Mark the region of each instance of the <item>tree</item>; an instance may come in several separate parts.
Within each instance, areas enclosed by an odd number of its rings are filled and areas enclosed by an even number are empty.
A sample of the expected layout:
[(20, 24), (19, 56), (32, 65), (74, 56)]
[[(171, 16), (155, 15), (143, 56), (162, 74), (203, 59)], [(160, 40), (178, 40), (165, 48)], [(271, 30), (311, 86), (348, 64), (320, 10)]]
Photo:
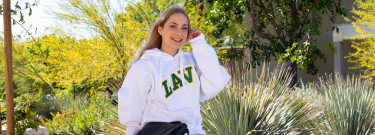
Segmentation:
[(352, 47), (357, 51), (354, 53), (350, 53), (347, 57), (349, 62), (356, 63), (354, 67), (351, 67), (351, 69), (361, 69), (364, 73), (364, 78), (374, 77), (375, 75), (375, 30), (375, 23), (374, 25), (375, 19), (375, 0), (365, 0), (364, 2), (361, 0), (356, 0), (353, 5), (352, 13), (354, 14), (353, 18), (344, 18), (348, 21), (351, 22), (356, 29), (359, 34), (355, 36), (349, 38), (355, 40), (352, 43)]
[[(221, 8), (215, 8), (216, 12), (221, 14), (219, 18), (230, 18), (234, 17), (242, 21), (245, 16), (250, 18), (251, 22), (251, 30), (248, 30), (247, 37), (248, 40), (245, 46), (249, 48), (251, 52), (251, 59), (249, 64), (254, 68), (264, 61), (269, 62), (273, 58), (279, 57), (279, 62), (288, 62), (288, 73), (295, 73), (290, 86), (294, 86), (297, 82), (298, 78), (296, 70), (297, 68), (301, 70), (307, 67), (307, 73), (314, 75), (318, 72), (318, 68), (313, 64), (318, 60), (322, 60), (326, 61), (324, 54), (319, 50), (315, 44), (316, 40), (312, 37), (321, 34), (320, 28), (322, 24), (322, 16), (328, 14), (331, 22), (335, 22), (336, 16), (341, 15), (346, 16), (346, 10), (341, 7), (341, 0), (309, 0), (305, 1), (287, 0), (248, 0), (241, 1), (219, 0), (215, 1), (209, 1), (209, 3), (218, 5)], [(332, 50), (334, 50), (330, 42), (328, 45)], [(338, 30), (338, 27), (333, 27), (332, 30)], [(246, 16), (246, 9), (250, 16)], [(224, 29), (228, 27), (223, 24)], [(268, 42), (261, 42), (265, 40)]]
[[(106, 52), (113, 55), (116, 59), (116, 63), (119, 63), (118, 67), (115, 68), (122, 70), (117, 75), (121, 75), (120, 79), (125, 77), (128, 66), (127, 65), (132, 55), (141, 45), (147, 32), (144, 28), (145, 23), (139, 23), (135, 21), (125, 14), (123, 14), (123, 10), (125, 9), (124, 5), (119, 1), (119, 3), (110, 3), (110, 1), (94, 0), (64, 0), (66, 1), (58, 2), (60, 7), (59, 7), (63, 12), (51, 11), (51, 14), (58, 20), (66, 22), (70, 25), (75, 26), (72, 28), (66, 27), (64, 28), (60, 27), (60, 30), (66, 33), (70, 30), (74, 29), (74, 30), (82, 28), (87, 31), (91, 32), (91, 37), (95, 38), (97, 37), (102, 39), (108, 43), (110, 48), (114, 51)], [(115, 9), (121, 9), (119, 11)]]
[[(63, 12), (50, 11), (50, 13), (58, 20), (66, 22), (70, 27), (66, 27), (56, 26), (49, 29), (56, 34), (43, 37), (39, 40), (38, 44), (33, 45), (29, 44), (29, 48), (33, 48), (34, 54), (43, 54), (47, 51), (49, 55), (32, 55), (37, 59), (39, 63), (47, 63), (48, 67), (42, 64), (34, 67), (42, 68), (36, 71), (44, 71), (36, 74), (45, 77), (45, 82), (51, 86), (54, 84), (64, 88), (73, 87), (73, 89), (82, 86), (90, 85), (94, 82), (102, 82), (105, 84), (109, 81), (121, 81), (126, 75), (128, 64), (133, 55), (144, 43), (147, 38), (147, 34), (152, 25), (164, 10), (174, 4), (178, 4), (189, 10), (193, 11), (198, 6), (180, 1), (175, 1), (161, 0), (155, 1), (143, 0), (135, 2), (130, 2), (125, 6), (119, 0), (116, 4), (108, 1), (96, 0), (66, 0), (58, 3)], [(89, 38), (80, 39), (75, 34), (78, 29), (82, 29), (91, 33)], [(208, 31), (213, 29), (206, 25), (198, 25), (202, 23), (198, 21), (192, 21), (192, 27), (198, 27)], [(189, 15), (194, 20), (198, 19), (197, 12), (190, 12)], [(188, 46), (183, 50), (191, 50)], [(28, 72), (30, 74), (36, 72)], [(85, 50), (84, 52), (79, 50)]]
[[(245, 19), (244, 14), (245, 16), (245, 8), (241, 2), (235, 1), (219, 1), (207, 0), (204, 7), (210, 11), (208, 12), (204, 12), (203, 15), (209, 23), (210, 22), (216, 24), (217, 28), (211, 35), (217, 38), (223, 38), (227, 39), (227, 43), (229, 39), (229, 44), (232, 46), (237, 46), (242, 45), (244, 44), (246, 40), (244, 40), (246, 37), (246, 29), (244, 29), (244, 25), (246, 25)], [(220, 46), (221, 46), (225, 45), (223, 40), (219, 41)]]

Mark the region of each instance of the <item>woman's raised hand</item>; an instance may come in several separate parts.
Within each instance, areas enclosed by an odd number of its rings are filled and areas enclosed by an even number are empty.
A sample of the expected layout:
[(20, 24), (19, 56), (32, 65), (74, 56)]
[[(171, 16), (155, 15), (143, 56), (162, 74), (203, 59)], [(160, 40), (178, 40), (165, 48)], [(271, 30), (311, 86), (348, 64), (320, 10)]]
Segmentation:
[(201, 31), (195, 28), (193, 30), (192, 28), (189, 32), (189, 38), (192, 39), (193, 39), (198, 36), (202, 33)]

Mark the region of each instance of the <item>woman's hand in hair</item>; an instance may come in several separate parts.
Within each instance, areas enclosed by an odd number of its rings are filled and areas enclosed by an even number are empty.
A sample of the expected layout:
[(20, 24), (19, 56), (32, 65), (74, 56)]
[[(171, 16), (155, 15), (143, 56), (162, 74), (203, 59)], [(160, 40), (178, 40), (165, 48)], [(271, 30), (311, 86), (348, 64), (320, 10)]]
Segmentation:
[(189, 38), (192, 39), (193, 39), (198, 36), (202, 33), (201, 31), (195, 28), (193, 30), (192, 28), (189, 32)]

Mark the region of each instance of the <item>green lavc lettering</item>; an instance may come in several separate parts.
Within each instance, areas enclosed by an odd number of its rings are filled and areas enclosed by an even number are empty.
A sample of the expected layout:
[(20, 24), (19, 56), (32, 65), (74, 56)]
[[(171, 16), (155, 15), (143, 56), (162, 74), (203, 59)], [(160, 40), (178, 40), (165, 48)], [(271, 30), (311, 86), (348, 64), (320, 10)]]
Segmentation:
[[(184, 77), (187, 82), (192, 83), (193, 81), (193, 76), (191, 74), (191, 70), (192, 68), (191, 67), (187, 67), (187, 69), (186, 67), (184, 71), (189, 71), (188, 72), (188, 75), (185, 74), (185, 72), (184, 73)], [(177, 73), (180, 74), (180, 70), (178, 70)]]
[[(184, 71), (186, 71), (188, 72), (188, 75), (185, 74), (185, 72), (184, 72), (184, 76), (185, 80), (189, 83), (192, 83), (193, 82), (193, 78), (191, 70), (192, 70), (192, 67), (190, 66), (188, 67), (186, 67)], [(177, 74), (180, 74), (180, 70), (176, 71), (179, 73)]]
[(162, 82), (162, 84), (164, 87), (166, 93), (165, 98), (167, 98), (171, 95), (172, 95), (173, 92), (170, 86), (168, 90), (167, 80), (166, 80)]
[(194, 82), (193, 81), (192, 69), (194, 69), (190, 66), (188, 67), (186, 67), (184, 71), (186, 71), (187, 71), (188, 75), (185, 74), (185, 72), (184, 72), (184, 76), (185, 80), (189, 82), (190, 83)]
[(171, 76), (173, 86), (173, 90), (175, 91), (181, 87), (183, 87), (181, 79), (174, 73), (172, 73)]

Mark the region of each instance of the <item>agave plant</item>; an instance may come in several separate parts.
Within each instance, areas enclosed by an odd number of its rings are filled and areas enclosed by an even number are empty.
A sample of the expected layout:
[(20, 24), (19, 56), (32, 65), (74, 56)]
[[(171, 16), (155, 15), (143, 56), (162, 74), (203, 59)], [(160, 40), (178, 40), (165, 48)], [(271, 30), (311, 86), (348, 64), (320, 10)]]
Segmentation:
[(208, 101), (201, 103), (201, 113), (203, 120), (203, 127), (207, 134), (222, 135), (234, 135), (257, 134), (309, 134), (314, 128), (309, 124), (318, 114), (312, 115), (314, 107), (305, 99), (297, 95), (287, 87), (291, 79), (291, 75), (285, 71), (285, 65), (278, 65), (276, 69), (271, 73), (265, 70), (264, 66), (261, 74), (257, 81), (253, 81), (252, 77), (252, 72), (249, 73), (248, 77), (239, 76), (231, 79), (237, 79), (236, 84), (228, 85), (219, 95)]
[(374, 82), (370, 79), (362, 79), (361, 76), (347, 76), (347, 79), (345, 79), (337, 73), (334, 77), (330, 76), (325, 78), (321, 78), (317, 89), (322, 92), (323, 100), (323, 114), (321, 118), (318, 123), (321, 127), (319, 131), (322, 134), (349, 135), (362, 135), (375, 134), (375, 97)]

